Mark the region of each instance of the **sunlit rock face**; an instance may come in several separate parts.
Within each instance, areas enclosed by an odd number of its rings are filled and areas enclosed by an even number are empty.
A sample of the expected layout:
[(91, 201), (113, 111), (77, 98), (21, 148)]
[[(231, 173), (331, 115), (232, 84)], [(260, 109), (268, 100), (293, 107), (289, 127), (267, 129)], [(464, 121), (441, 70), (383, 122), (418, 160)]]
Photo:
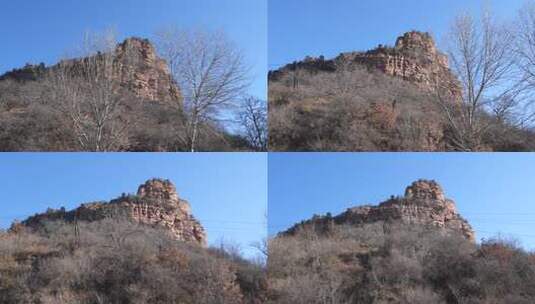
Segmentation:
[(159, 179), (151, 179), (140, 185), (136, 195), (123, 195), (109, 202), (99, 202), (83, 204), (79, 207), (71, 211), (61, 210), (49, 210), (45, 213), (36, 215), (25, 220), (20, 224), (31, 228), (39, 229), (45, 221), (56, 220), (64, 220), (69, 222), (78, 221), (98, 221), (106, 218), (123, 217), (132, 221), (156, 227), (160, 227), (169, 232), (171, 236), (177, 240), (205, 246), (207, 241), (204, 228), (193, 216), (188, 202), (179, 198), (174, 185), (169, 180)]
[(355, 63), (384, 73), (390, 76), (397, 77), (410, 82), (425, 90), (435, 90), (438, 86), (444, 91), (448, 91), (455, 97), (461, 96), (461, 90), (459, 82), (450, 70), (447, 56), (438, 50), (433, 39), (430, 34), (417, 31), (410, 31), (397, 38), (394, 47), (380, 45), (374, 49), (363, 52), (345, 52), (333, 59), (327, 61), (322, 57), (308, 57), (302, 61), (290, 64), (278, 70), (270, 72), (270, 81), (276, 81), (285, 74), (297, 68), (312, 71), (322, 71), (333, 72), (337, 70), (338, 64), (342, 61)]
[(459, 234), (473, 242), (475, 239), (475, 233), (470, 225), (457, 211), (454, 201), (446, 198), (440, 185), (434, 181), (430, 180), (419, 180), (414, 182), (406, 188), (404, 197), (391, 197), (390, 199), (375, 206), (369, 205), (350, 208), (346, 211), (334, 217), (320, 216), (301, 223), (291, 228), (286, 232), (291, 234), (304, 227), (315, 225), (320, 227), (324, 225), (341, 224), (359, 225), (363, 224), (380, 222), (397, 223), (411, 225), (421, 225), (432, 229), (436, 228), (445, 232)]
[(133, 38), (129, 38), (117, 46), (114, 53), (115, 59), (115, 77), (120, 86), (126, 88), (142, 99), (162, 101), (180, 101), (182, 98), (179, 89), (172, 79), (168, 66), (165, 60), (158, 57), (154, 47), (148, 39)]
[(24, 67), (0, 75), (0, 80), (33, 81), (46, 77), (48, 72), (61, 67), (66, 69), (75, 74), (79, 74), (82, 69), (88, 68), (82, 65), (90, 60), (95, 62), (111, 54), (111, 68), (106, 70), (107, 78), (113, 83), (116, 93), (126, 96), (130, 94), (142, 100), (151, 101), (171, 102), (181, 104), (183, 99), (179, 88), (171, 76), (167, 62), (158, 56), (154, 46), (148, 39), (131, 37), (116, 45), (114, 49), (104, 53), (98, 52), (94, 56), (63, 60), (58, 64), (47, 67), (43, 64), (37, 65), (28, 64)]

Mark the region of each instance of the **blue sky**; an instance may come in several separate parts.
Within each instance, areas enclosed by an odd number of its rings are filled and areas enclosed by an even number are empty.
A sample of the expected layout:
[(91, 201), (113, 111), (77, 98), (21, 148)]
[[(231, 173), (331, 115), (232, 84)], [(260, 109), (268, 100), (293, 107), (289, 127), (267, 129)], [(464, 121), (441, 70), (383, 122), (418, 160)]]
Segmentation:
[(267, 154), (263, 153), (107, 153), (0, 153), (0, 228), (7, 228), (14, 219), (23, 219), (32, 214), (45, 211), (49, 207), (57, 208), (64, 206), (68, 209), (74, 208), (85, 202), (114, 199), (123, 193), (135, 193), (139, 185), (153, 177), (167, 178), (175, 183), (179, 197), (190, 202), (194, 215), (200, 221), (207, 231), (209, 243), (216, 244), (222, 239), (240, 244), (246, 255), (252, 257), (258, 252), (249, 245), (266, 237), (267, 181)]
[(519, 239), (522, 245), (531, 250), (535, 250), (535, 153), (524, 154), (520, 153), (376, 153), (339, 153), (335, 154), (315, 153), (270, 153), (268, 157), (269, 177), (269, 201), (268, 224), (270, 236), (302, 220), (310, 218), (313, 214), (340, 213), (350, 207), (365, 204), (376, 204), (387, 199), (392, 195), (403, 195), (407, 185), (420, 178), (434, 179), (441, 184), (447, 197), (454, 200), (460, 213), (469, 221), (475, 230), (478, 239), (500, 235)]
[(98, 31), (114, 26), (122, 38), (133, 36), (150, 37), (157, 30), (171, 25), (189, 28), (196, 27), (212, 30), (224, 30), (228, 35), (244, 52), (247, 62), (252, 68), (251, 74), (255, 77), (250, 93), (265, 99), (266, 94), (267, 54), (267, 0), (115, 0), (111, 1), (101, 0), (86, 1), (82, 0), (19, 0), (15, 1), (2, 1), (0, 12), (0, 28), (2, 28), (2, 46), (0, 52), (0, 74), (11, 69), (21, 67), (26, 63), (35, 63), (44, 62), (51, 65), (77, 44), (86, 30)]
[(502, 19), (514, 17), (525, 0), (465, 0), (461, 1), (443, 0), (339, 0), (335, 1), (325, 0), (269, 0), (269, 11), (268, 16), (269, 24), (268, 41), (269, 67), (272, 69), (293, 61), (303, 59), (306, 55), (316, 56), (323, 55), (327, 58), (333, 57), (344, 51), (365, 50), (373, 48), (379, 44), (393, 45), (400, 34), (413, 29), (431, 32), (440, 43), (444, 34), (455, 16), (461, 12), (468, 12), (479, 16), (482, 7), (486, 5), (490, 7), (498, 17)]

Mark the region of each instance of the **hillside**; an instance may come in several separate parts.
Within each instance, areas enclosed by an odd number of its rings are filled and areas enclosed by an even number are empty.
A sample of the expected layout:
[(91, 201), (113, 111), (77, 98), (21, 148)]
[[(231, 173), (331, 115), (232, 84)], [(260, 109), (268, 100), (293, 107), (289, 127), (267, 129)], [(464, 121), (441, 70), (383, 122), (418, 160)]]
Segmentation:
[(404, 197), (391, 197), (390, 199), (375, 206), (369, 205), (351, 208), (341, 214), (334, 216), (319, 216), (296, 225), (282, 234), (291, 235), (295, 234), (301, 230), (315, 230), (321, 233), (328, 233), (333, 225), (350, 225), (361, 226), (366, 224), (383, 223), (390, 225), (400, 224), (405, 225), (418, 225), (431, 230), (438, 229), (450, 234), (460, 235), (468, 240), (475, 241), (475, 234), (468, 222), (457, 213), (455, 202), (446, 198), (440, 185), (434, 181), (422, 180), (418, 180), (406, 188)]
[(315, 216), (298, 224), (274, 237), (269, 244), (268, 276), (270, 284), (269, 303), (393, 303), (420, 304), (429, 303), (532, 303), (535, 299), (535, 256), (518, 247), (514, 242), (501, 239), (488, 239), (479, 244), (475, 243), (475, 234), (470, 225), (456, 210), (455, 202), (447, 199), (439, 184), (433, 181), (420, 180), (407, 187), (403, 197), (392, 196), (389, 200), (379, 204), (354, 207), (338, 215)]
[[(149, 101), (181, 101), (181, 97), (179, 89), (172, 79), (166, 62), (157, 56), (154, 46), (146, 39), (134, 37), (125, 39), (122, 43), (118, 44), (113, 52), (113, 67), (112, 76), (110, 80), (114, 85), (114, 90), (119, 91), (123, 90), (132, 93), (138, 98)], [(57, 64), (49, 67), (42, 65), (28, 65), (20, 69), (16, 69), (0, 76), (0, 81), (10, 80), (18, 82), (36, 81), (44, 77), (51, 70), (59, 69), (66, 65), (68, 69), (75, 71), (79, 71), (83, 68), (84, 60), (89, 61), (98, 57), (99, 53), (91, 58), (79, 58), (64, 60)]]
[(430, 89), (439, 83), (448, 85), (452, 91), (460, 95), (460, 88), (457, 80), (449, 69), (447, 56), (438, 50), (432, 37), (427, 33), (412, 31), (404, 34), (396, 39), (395, 47), (380, 45), (376, 48), (365, 52), (350, 52), (342, 53), (334, 59), (316, 58), (308, 57), (303, 61), (290, 64), (270, 73), (269, 77), (270, 81), (278, 81), (286, 74), (290, 74), (295, 70), (302, 70), (316, 73), (322, 71), (335, 72), (341, 68), (340, 63), (350, 62), (364, 66), (371, 71), (377, 70), (389, 76), (396, 77), (415, 84), (423, 89)]
[[(0, 76), (0, 151), (188, 151), (188, 118), (185, 112), (181, 90), (173, 79), (167, 62), (158, 56), (157, 51), (149, 40), (134, 37), (126, 39), (110, 50), (92, 52), (86, 57), (66, 59), (50, 66), (29, 64), (19, 69), (15, 69)], [(214, 123), (204, 122), (200, 126), (202, 133), (199, 143), (199, 150), (214, 150), (218, 151), (251, 149), (244, 140), (227, 132), (223, 127)]]
[[(461, 83), (449, 66), (447, 56), (439, 50), (430, 34), (412, 30), (398, 37), (393, 47), (382, 45), (368, 51), (345, 52), (332, 59), (321, 57), (308, 57), (303, 60), (289, 64), (269, 73), (270, 137), (270, 149), (278, 151), (441, 151), (459, 150), (452, 128), (444, 112), (445, 107), (460, 111), (464, 108), (461, 102), (464, 92)], [(496, 119), (491, 113), (481, 113), (482, 120), (493, 123), (470, 149), (479, 151), (514, 150), (533, 150), (532, 140), (535, 133), (516, 128)]]
[(262, 265), (254, 264), (222, 246), (218, 248), (207, 248), (205, 228), (193, 216), (188, 202), (179, 198), (173, 184), (169, 180), (153, 179), (139, 186), (136, 196), (124, 194), (108, 202), (88, 203), (70, 211), (50, 209), (44, 213), (33, 216), (19, 223), (14, 223), (9, 231), (0, 233), (0, 303), (262, 303), (266, 287), (266, 280)]
[[(73, 224), (81, 222), (92, 222), (116, 217), (123, 218), (139, 223), (168, 230), (171, 238), (181, 241), (194, 243), (206, 246), (206, 236), (203, 228), (191, 213), (191, 208), (188, 202), (179, 198), (174, 185), (169, 180), (152, 179), (139, 186), (138, 190), (136, 195), (124, 195), (108, 202), (85, 203), (71, 211), (50, 209), (45, 213), (35, 215), (23, 221), (18, 225), (38, 231), (54, 220)], [(18, 229), (21, 227), (13, 227), (12, 229)]]

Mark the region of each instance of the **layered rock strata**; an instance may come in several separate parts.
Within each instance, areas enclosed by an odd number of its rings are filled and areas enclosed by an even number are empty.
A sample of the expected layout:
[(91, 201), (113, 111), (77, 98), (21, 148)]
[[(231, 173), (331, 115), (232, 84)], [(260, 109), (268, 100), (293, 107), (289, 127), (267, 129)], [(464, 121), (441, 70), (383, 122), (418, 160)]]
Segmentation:
[(123, 195), (109, 202), (100, 202), (84, 204), (73, 210), (67, 211), (63, 209), (58, 210), (50, 209), (45, 213), (35, 215), (20, 223), (20, 225), (35, 229), (39, 229), (47, 221), (63, 220), (68, 222), (85, 221), (96, 221), (108, 218), (122, 217), (135, 222), (155, 227), (160, 227), (167, 231), (176, 240), (199, 244), (206, 245), (206, 234), (202, 225), (193, 216), (188, 202), (179, 198), (174, 185), (169, 180), (157, 179), (152, 179), (139, 186), (137, 195)]
[(456, 208), (455, 202), (445, 197), (444, 193), (439, 184), (431, 180), (417, 180), (405, 189), (405, 193), (403, 197), (391, 197), (390, 199), (375, 206), (371, 205), (360, 206), (351, 208), (336, 216), (317, 216), (294, 226), (284, 233), (292, 234), (303, 228), (312, 226), (325, 227), (332, 224), (339, 225), (360, 225), (381, 222), (412, 225), (419, 225), (433, 229), (437, 229), (442, 230), (448, 233), (456, 233), (472, 241), (475, 241), (475, 233), (470, 225), (458, 212)]
[(297, 70), (305, 70), (311, 72), (334, 72), (344, 63), (351, 63), (358, 64), (372, 70), (379, 71), (393, 77), (397, 77), (410, 82), (425, 90), (434, 90), (439, 88), (448, 92), (455, 96), (460, 96), (461, 90), (459, 82), (449, 68), (447, 56), (438, 50), (433, 39), (430, 34), (416, 31), (410, 31), (397, 38), (394, 48), (380, 45), (374, 49), (364, 52), (345, 52), (333, 59), (327, 60), (322, 57), (308, 57), (301, 61), (289, 64), (278, 70), (270, 72), (269, 77), (271, 81), (276, 81), (284, 75)]

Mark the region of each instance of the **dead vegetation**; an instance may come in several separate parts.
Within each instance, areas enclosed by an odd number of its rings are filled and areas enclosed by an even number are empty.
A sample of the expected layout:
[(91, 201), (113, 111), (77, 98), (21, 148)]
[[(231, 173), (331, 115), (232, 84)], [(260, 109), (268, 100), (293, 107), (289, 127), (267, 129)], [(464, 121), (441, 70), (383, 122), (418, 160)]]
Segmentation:
[[(269, 85), (269, 109), (270, 149), (277, 151), (535, 151), (535, 103), (533, 97), (533, 75), (532, 71), (535, 25), (535, 6), (526, 4), (513, 26), (500, 23), (489, 12), (484, 11), (480, 20), (466, 15), (458, 16), (453, 23), (448, 38), (447, 52), (451, 70), (459, 84), (440, 82), (441, 76), (438, 82), (424, 86), (415, 82), (382, 73), (373, 64), (355, 60), (350, 56), (339, 56), (333, 60), (309, 59), (272, 72)], [(427, 58), (420, 53), (409, 52), (402, 54), (403, 60), (410, 57), (411, 63), (416, 63)], [(388, 53), (390, 49), (380, 46), (377, 51)], [(411, 66), (413, 72), (422, 69)], [(440, 65), (448, 73), (447, 69), (441, 61)]]
[(16, 231), (0, 232), (0, 303), (187, 303), (262, 303), (266, 283), (262, 265), (249, 262), (233, 252), (228, 252), (223, 248), (205, 248), (173, 240), (163, 231), (116, 218), (89, 223), (79, 223), (77, 235), (72, 224), (54, 220), (38, 231), (30, 231), (21, 227)]
[(445, 303), (449, 304), (468, 303), (532, 303), (535, 299), (535, 270), (534, 255), (523, 250), (513, 242), (501, 239), (487, 240), (478, 246), (460, 236), (446, 235), (436, 230), (416, 226), (400, 225), (392, 226), (385, 222), (358, 226), (336, 225), (321, 233), (313, 229), (304, 229), (292, 235), (280, 235), (272, 239), (269, 244), (268, 274), (270, 286), (268, 303), (331, 303), (335, 304), (364, 303)]

